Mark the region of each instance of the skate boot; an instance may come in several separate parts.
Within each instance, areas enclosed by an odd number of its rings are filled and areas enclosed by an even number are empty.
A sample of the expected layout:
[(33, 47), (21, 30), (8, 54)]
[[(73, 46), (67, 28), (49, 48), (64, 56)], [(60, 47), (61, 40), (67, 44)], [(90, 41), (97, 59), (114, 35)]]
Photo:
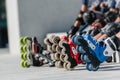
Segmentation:
[[(23, 43), (24, 42), (25, 43), (24, 46), (20, 48), (21, 49), (21, 52), (25, 52), (25, 54), (24, 54), (23, 53), (21, 54), (21, 57), (23, 61), (21, 62), (21, 64), (23, 67), (27, 67), (27, 66), (30, 67), (30, 66), (41, 66), (45, 64), (48, 64), (49, 63), (49, 66), (51, 66), (51, 67), (54, 66), (54, 61), (52, 61), (48, 56), (45, 55), (48, 55), (48, 52), (45, 52), (45, 50), (43, 48), (38, 42), (36, 37), (31, 38), (31, 37), (25, 37), (20, 39), (20, 42), (22, 42)], [(24, 40), (25, 38), (26, 40)], [(24, 42), (24, 41), (26, 41), (26, 42)], [(21, 40), (24, 40), (24, 41)], [(24, 57), (25, 56), (25, 57)]]
[(32, 38), (27, 36), (23, 37), (21, 37), (20, 40), (20, 46), (21, 44), (20, 49), (21, 55), (20, 56), (22, 60), (21, 62), (21, 66), (25, 68), (29, 68), (31, 66), (38, 66), (43, 64), (41, 61), (41, 63), (37, 60), (35, 60), (34, 55), (33, 56), (31, 49), (32, 51)]
[(76, 36), (76, 35), (72, 37), (73, 43), (74, 43), (78, 46), (78, 50), (77, 48), (78, 52), (82, 53), (81, 54), (81, 59), (87, 63), (86, 68), (90, 71), (97, 71), (99, 68), (100, 63), (102, 63), (107, 60), (111, 55), (112, 57), (112, 54), (116, 51), (114, 50), (113, 52), (113, 48), (112, 50), (108, 44), (110, 44), (108, 43), (112, 44), (112, 48), (113, 46), (115, 50), (116, 48), (113, 42), (114, 41), (109, 40), (111, 39), (107, 39), (104, 41), (95, 41), (90, 35), (86, 34), (84, 35), (81, 36), (81, 35)]
[[(52, 51), (48, 50), (50, 53), (51, 59), (55, 62), (55, 66), (58, 68), (63, 68), (63, 63), (64, 62), (60, 61), (60, 52), (61, 50), (59, 46), (58, 46), (60, 39), (60, 37), (53, 35), (48, 38), (45, 38), (44, 42), (47, 46), (49, 46), (47, 45), (51, 46), (51, 50)], [(49, 43), (50, 44), (48, 44), (48, 43)], [(48, 48), (49, 47), (47, 47), (47, 48)]]
[(53, 67), (54, 66), (54, 62), (55, 61), (51, 60), (50, 55), (50, 53), (42, 47), (40, 43), (39, 44), (36, 37), (33, 38), (32, 47), (32, 51), (37, 61), (38, 59), (40, 62), (43, 61), (43, 64), (49, 64), (50, 67)]
[(52, 60), (56, 61), (55, 62), (55, 66), (59, 68), (62, 68), (63, 67), (68, 70), (72, 70), (75, 66), (78, 66), (76, 65), (82, 63), (81, 59), (80, 61), (80, 55), (77, 51), (76, 53), (76, 45), (72, 43), (71, 39), (70, 39), (66, 36), (59, 37), (54, 35), (48, 39), (50, 43), (51, 41), (52, 45), (52, 50), (51, 48), (52, 51), (51, 56)]
[(45, 38), (44, 41), (44, 42), (47, 46), (47, 51), (50, 52), (51, 59), (55, 61), (55, 57), (56, 49), (57, 45), (52, 42), (54, 42), (53, 38), (54, 40), (55, 35), (50, 36), (49, 38)]
[(59, 46), (60, 46), (62, 50), (61, 51), (60, 60), (64, 62), (63, 67), (64, 65), (64, 68), (68, 70), (72, 70), (75, 66), (78, 66), (76, 65), (82, 63), (82, 61), (80, 59), (80, 55), (76, 50), (76, 45), (73, 44), (71, 40), (72, 39), (67, 38), (66, 36), (62, 36), (61, 39), (60, 43), (59, 41)]

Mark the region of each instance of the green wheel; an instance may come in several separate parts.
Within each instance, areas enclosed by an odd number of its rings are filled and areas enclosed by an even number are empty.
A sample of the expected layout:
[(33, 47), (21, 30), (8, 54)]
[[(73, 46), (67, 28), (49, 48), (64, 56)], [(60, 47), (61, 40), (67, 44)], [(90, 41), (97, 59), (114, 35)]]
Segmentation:
[(24, 61), (24, 64), (25, 68), (29, 68), (30, 66), (30, 64), (29, 66), (27, 61)]
[(23, 54), (23, 59), (26, 60), (27, 60), (27, 53)]
[(21, 37), (20, 40), (20, 44), (23, 44), (23, 37)]
[(20, 64), (23, 68), (25, 68), (24, 63), (26, 61), (21, 61)]
[(23, 47), (23, 51), (26, 52), (27, 52), (27, 45), (26, 43)]
[(20, 57), (23, 61), (24, 60), (24, 56), (23, 58), (24, 54), (22, 53), (21, 52)]
[(27, 40), (28, 40), (32, 39), (28, 36), (25, 36), (23, 39), (23, 43), (26, 44)]
[(21, 45), (20, 48), (20, 52), (24, 52), (23, 47), (23, 45)]

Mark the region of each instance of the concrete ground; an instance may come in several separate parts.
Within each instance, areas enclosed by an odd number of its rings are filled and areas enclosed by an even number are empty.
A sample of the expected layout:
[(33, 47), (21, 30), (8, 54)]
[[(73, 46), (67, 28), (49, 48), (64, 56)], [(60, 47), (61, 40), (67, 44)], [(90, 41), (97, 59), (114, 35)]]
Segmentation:
[(31, 67), (27, 69), (26, 68), (22, 68), (20, 65), (20, 61), (21, 61), (19, 57), (19, 55), (11, 55), (7, 52), (9, 51), (5, 49), (6, 50), (0, 50), (0, 76), (0, 80), (120, 80), (120, 64), (110, 63), (111, 64), (106, 63), (102, 64), (99, 70), (100, 71), (92, 72), (86, 70), (84, 65), (79, 65), (72, 71), (67, 71), (64, 69), (59, 69), (55, 67), (50, 68), (50, 67), (47, 66), (49, 65), (45, 65), (41, 67)]

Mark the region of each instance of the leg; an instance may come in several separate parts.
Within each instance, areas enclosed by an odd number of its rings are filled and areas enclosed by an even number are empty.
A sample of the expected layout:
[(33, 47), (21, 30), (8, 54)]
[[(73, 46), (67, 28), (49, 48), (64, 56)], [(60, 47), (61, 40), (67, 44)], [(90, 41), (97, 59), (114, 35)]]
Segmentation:
[(100, 40), (104, 39), (108, 37), (110, 37), (114, 35), (119, 32), (120, 26), (120, 24), (118, 23), (111, 23), (107, 24), (104, 28), (102, 28), (101, 34), (98, 35), (94, 37), (96, 40)]
[(89, 0), (82, 0), (82, 5), (80, 9), (80, 11), (73, 25), (69, 31), (68, 32), (68, 37), (72, 37), (75, 33), (76, 35), (76, 33), (79, 29), (79, 27), (82, 23), (83, 25), (83, 18), (82, 20), (83, 13), (87, 11), (88, 3)]
[(103, 34), (102, 36), (97, 39), (97, 40), (101, 40), (107, 38), (109, 36), (107, 34)]

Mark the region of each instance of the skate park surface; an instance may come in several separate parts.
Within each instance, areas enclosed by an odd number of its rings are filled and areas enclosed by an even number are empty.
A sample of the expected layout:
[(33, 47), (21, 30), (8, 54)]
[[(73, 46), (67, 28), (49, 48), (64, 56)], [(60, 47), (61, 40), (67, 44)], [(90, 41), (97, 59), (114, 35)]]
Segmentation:
[(5, 50), (0, 49), (0, 54), (1, 52), (0, 57), (0, 80), (120, 80), (120, 64), (112, 63), (104, 63), (101, 65), (99, 70), (95, 72), (91, 72), (86, 70), (84, 65), (78, 65), (74, 70), (70, 71), (66, 71), (65, 69), (61, 68), (52, 67), (48, 67), (48, 65), (45, 65), (41, 67), (31, 67), (27, 69), (28, 68), (22, 68), (20, 65), (20, 60), (21, 62), (19, 55), (13, 55), (9, 54), (8, 49), (3, 49)]

